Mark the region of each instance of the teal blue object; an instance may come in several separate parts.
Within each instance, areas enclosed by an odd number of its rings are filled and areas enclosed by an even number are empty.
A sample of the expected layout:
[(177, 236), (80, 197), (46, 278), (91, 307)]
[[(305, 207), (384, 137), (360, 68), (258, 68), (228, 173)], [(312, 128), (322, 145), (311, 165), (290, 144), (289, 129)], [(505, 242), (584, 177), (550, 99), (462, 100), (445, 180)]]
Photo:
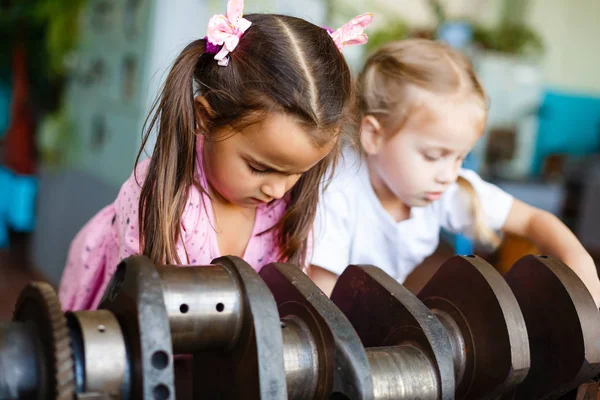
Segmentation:
[(539, 123), (536, 147), (531, 168), (534, 175), (540, 175), (544, 160), (549, 154), (585, 155), (600, 152), (600, 96), (593, 96), (574, 93), (568, 93), (549, 90), (544, 94), (539, 115)]
[(470, 23), (463, 21), (452, 21), (444, 23), (439, 29), (437, 33), (438, 39), (446, 43), (453, 48), (464, 50), (471, 42), (472, 38), (472, 27)]
[(37, 177), (29, 175), (15, 175), (13, 178), (13, 195), (9, 210), (8, 221), (9, 226), (14, 230), (20, 232), (31, 232), (35, 224), (35, 205), (38, 186), (38, 181)]
[(6, 81), (0, 80), (0, 138), (1, 140), (5, 133), (8, 128), (10, 116), (11, 88), (10, 84)]
[(467, 237), (463, 235), (456, 235), (454, 245), (454, 250), (455, 254), (460, 255), (470, 255), (474, 253), (474, 245), (472, 240)]
[(8, 235), (9, 230), (20, 232), (31, 232), (35, 225), (35, 217), (36, 199), (38, 188), (38, 178), (30, 175), (18, 175), (3, 167), (0, 167), (0, 248), (9, 246)]
[(8, 248), (9, 243), (8, 230), (6, 226), (0, 224), (0, 249), (4, 249)]
[(4, 168), (0, 167), (0, 248), (4, 248), (8, 247), (8, 228), (7, 221), (9, 204), (10, 200), (9, 195), (10, 191), (9, 189), (12, 181), (10, 172)]

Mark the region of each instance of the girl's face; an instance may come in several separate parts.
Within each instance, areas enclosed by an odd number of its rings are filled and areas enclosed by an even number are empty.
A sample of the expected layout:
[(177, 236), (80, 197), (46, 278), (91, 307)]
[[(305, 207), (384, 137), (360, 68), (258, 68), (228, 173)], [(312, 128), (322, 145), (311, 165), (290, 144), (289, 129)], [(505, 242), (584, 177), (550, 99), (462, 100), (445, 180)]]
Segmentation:
[[(303, 174), (314, 166), (332, 150), (335, 143), (335, 138), (322, 147), (317, 146), (306, 130), (294, 117), (281, 113), (272, 113), (258, 123), (247, 126), (237, 132), (227, 127), (216, 133), (216, 140), (206, 140), (204, 144), (204, 155), (205, 173), (213, 195), (225, 203), (250, 208), (281, 198), (290, 190)], [(226, 139), (219, 140), (220, 136)]]
[(457, 180), (458, 172), (466, 156), (471, 150), (482, 133), (485, 121), (485, 113), (480, 104), (457, 101), (449, 101), (438, 107), (425, 107), (409, 117), (408, 122), (398, 131), (390, 134), (378, 133), (385, 136), (375, 151), (368, 155), (371, 178), (376, 192), (385, 196), (398, 199), (409, 208), (423, 206), (439, 199), (445, 190)]

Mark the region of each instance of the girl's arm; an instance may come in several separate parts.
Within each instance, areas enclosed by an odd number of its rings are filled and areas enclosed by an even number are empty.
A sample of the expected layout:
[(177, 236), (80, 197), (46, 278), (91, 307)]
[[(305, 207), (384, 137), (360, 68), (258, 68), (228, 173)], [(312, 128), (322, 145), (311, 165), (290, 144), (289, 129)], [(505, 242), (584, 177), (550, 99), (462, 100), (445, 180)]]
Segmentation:
[(338, 277), (337, 275), (325, 269), (315, 265), (310, 265), (307, 271), (307, 274), (316, 285), (329, 297), (330, 297)]
[(557, 217), (550, 213), (533, 207), (515, 199), (502, 230), (505, 232), (521, 236), (529, 239), (544, 253), (558, 258), (570, 267), (580, 278), (584, 282), (598, 306), (600, 306), (600, 282), (595, 264), (590, 255), (576, 237)]

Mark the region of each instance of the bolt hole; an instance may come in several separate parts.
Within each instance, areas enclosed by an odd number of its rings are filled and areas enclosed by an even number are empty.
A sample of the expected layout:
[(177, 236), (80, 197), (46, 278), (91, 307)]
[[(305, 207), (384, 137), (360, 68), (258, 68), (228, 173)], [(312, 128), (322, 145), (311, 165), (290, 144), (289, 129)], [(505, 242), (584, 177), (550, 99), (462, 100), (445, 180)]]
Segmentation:
[(168, 399), (170, 395), (170, 391), (168, 387), (167, 386), (163, 384), (158, 384), (160, 385), (155, 386), (153, 391), (153, 395), (155, 400), (166, 400)]
[(467, 258), (475, 258), (475, 256), (471, 254), (470, 255), (466, 255)]
[(106, 331), (106, 327), (103, 325), (98, 325), (98, 327), (97, 328), (99, 332), (104, 333)]
[(216, 310), (219, 312), (225, 311), (224, 310), (225, 307), (223, 303), (218, 303), (216, 306)]
[(164, 369), (168, 366), (169, 362), (169, 358), (166, 352), (160, 350), (155, 352), (152, 356), (151, 361), (152, 364), (155, 368), (160, 370)]
[(548, 256), (546, 255), (541, 255), (540, 258), (544, 259), (548, 259)]
[(189, 306), (186, 304), (181, 304), (180, 307), (180, 312), (183, 314), (187, 313), (189, 310)]

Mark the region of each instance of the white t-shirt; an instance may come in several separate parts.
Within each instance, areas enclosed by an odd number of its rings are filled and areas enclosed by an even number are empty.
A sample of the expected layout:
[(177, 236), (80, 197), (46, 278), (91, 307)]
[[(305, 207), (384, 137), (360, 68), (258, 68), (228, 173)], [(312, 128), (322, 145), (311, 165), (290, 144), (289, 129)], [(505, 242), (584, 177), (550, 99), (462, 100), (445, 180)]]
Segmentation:
[[(440, 228), (470, 236), (472, 232), (473, 220), (469, 205), (469, 200), (456, 184), (451, 185), (443, 194), (441, 198), (423, 207), (413, 207), (407, 220), (396, 222), (380, 203), (371, 185), (365, 160), (360, 162), (353, 153), (346, 153), (326, 191), (319, 205), (314, 226), (314, 251), (310, 263), (340, 275), (349, 264), (369, 264), (377, 266), (402, 283), (413, 269), (434, 252), (438, 245)], [(498, 231), (504, 224), (513, 203), (513, 197), (494, 185), (483, 181), (474, 171), (461, 169), (458, 174), (471, 183), (479, 197), (490, 227)]]

